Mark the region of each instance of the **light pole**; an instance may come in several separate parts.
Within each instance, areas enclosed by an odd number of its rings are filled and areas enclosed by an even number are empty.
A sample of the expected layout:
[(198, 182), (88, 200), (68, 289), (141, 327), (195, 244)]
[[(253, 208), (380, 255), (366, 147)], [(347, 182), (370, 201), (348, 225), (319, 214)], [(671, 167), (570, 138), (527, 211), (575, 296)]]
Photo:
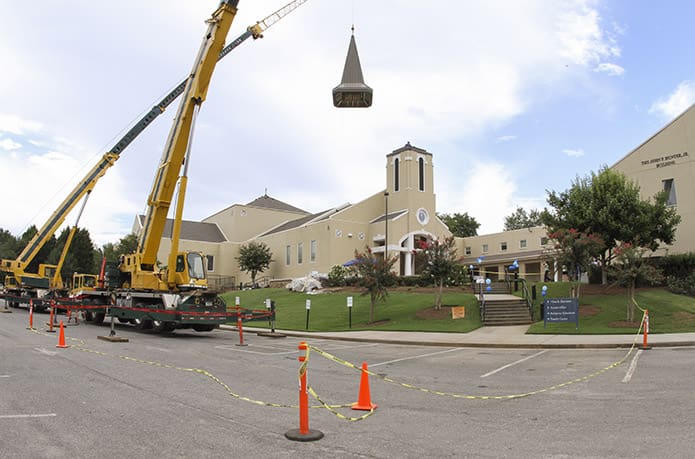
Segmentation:
[(389, 195), (388, 191), (384, 191), (385, 203), (385, 244), (384, 261), (386, 262), (388, 258), (388, 199)]

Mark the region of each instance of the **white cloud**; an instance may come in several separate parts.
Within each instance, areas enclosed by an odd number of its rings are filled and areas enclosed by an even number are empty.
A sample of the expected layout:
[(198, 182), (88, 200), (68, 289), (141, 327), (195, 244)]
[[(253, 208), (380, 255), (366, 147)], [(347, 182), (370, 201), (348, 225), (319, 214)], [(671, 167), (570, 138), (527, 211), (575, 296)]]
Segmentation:
[(5, 132), (17, 135), (23, 135), (41, 130), (42, 126), (41, 122), (25, 119), (17, 115), (4, 113), (0, 113), (0, 133)]
[[(25, 146), (13, 141), (11, 155), (0, 155), (0, 181), (10, 190), (33, 190), (21, 193), (21, 198), (6, 199), (4, 203), (2, 228), (20, 236), (30, 225), (42, 226), (93, 166), (97, 162), (92, 158), (85, 158), (83, 150), (65, 139), (53, 138), (37, 125), (24, 123), (17, 117), (17, 126), (30, 126), (37, 140), (28, 141), (18, 133), (17, 137), (25, 142)], [(112, 171), (102, 179), (94, 190), (79, 225), (88, 228), (92, 238), (98, 246), (117, 240), (129, 232), (137, 207), (124, 198), (127, 185), (117, 171)], [(74, 225), (80, 205), (79, 201), (71, 212), (65, 216), (64, 225)], [(4, 148), (4, 143), (11, 139), (1, 139), (0, 148)], [(114, 233), (121, 235), (114, 238)]]
[(600, 63), (595, 69), (596, 72), (608, 74), (610, 76), (621, 76), (625, 73), (625, 69), (617, 64), (609, 63)]
[[(473, 161), (467, 174), (459, 179), (462, 184), (457, 191), (451, 189), (447, 190), (450, 197), (459, 196), (459, 201), (455, 207), (463, 209), (481, 225), (477, 234), (487, 234), (501, 231), (503, 227), (504, 217), (514, 211), (514, 197), (517, 193), (518, 189), (516, 181), (512, 173), (502, 163)], [(452, 213), (459, 212), (447, 210)]]
[(581, 149), (565, 149), (561, 151), (566, 155), (570, 157), (581, 157), (585, 155), (585, 152)]
[(0, 149), (3, 149), (8, 151), (15, 150), (19, 149), (22, 145), (18, 143), (9, 138), (2, 138), (4, 139), (0, 139)]
[(503, 135), (505, 136), (500, 136), (495, 139), (495, 142), (500, 143), (504, 143), (512, 141), (516, 139), (518, 137), (515, 135)]
[(591, 7), (594, 2), (578, 0), (575, 4), (575, 8), (559, 15), (557, 22), (557, 36), (562, 46), (561, 55), (574, 63), (589, 67), (597, 65), (607, 58), (620, 57), (621, 50), (614, 39), (606, 34), (601, 26), (601, 18), (597, 10)]
[(695, 102), (695, 81), (688, 80), (680, 83), (676, 89), (670, 95), (660, 99), (653, 103), (649, 110), (650, 113), (655, 113), (666, 119), (671, 119), (679, 115)]

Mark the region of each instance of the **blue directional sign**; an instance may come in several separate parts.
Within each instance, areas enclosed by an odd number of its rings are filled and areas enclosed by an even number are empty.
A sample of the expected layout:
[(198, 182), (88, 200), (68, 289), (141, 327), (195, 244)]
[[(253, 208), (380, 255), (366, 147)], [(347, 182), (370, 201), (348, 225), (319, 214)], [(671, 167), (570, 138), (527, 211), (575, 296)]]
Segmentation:
[(577, 298), (546, 298), (544, 301), (544, 328), (548, 323), (563, 322), (575, 322), (577, 330), (579, 323), (579, 304)]

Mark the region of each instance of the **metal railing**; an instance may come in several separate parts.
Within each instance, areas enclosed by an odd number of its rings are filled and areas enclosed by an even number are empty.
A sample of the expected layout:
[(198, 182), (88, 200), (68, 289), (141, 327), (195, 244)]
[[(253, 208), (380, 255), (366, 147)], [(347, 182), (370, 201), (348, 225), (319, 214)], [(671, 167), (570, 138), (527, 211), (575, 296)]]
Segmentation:
[(529, 291), (526, 279), (520, 278), (521, 279), (514, 279), (520, 283), (521, 283), (522, 289), (522, 298), (526, 301), (530, 316), (532, 321), (534, 320), (533, 303), (533, 299)]

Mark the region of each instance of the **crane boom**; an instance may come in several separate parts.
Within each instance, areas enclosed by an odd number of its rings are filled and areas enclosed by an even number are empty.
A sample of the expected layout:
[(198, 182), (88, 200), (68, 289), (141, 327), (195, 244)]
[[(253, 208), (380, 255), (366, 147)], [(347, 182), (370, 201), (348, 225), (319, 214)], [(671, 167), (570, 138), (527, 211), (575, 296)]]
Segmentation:
[(174, 191), (185, 156), (192, 127), (194, 110), (204, 102), (218, 57), (224, 45), (224, 40), (235, 15), (237, 0), (224, 1), (208, 22), (209, 27), (204, 39), (185, 87), (183, 97), (169, 134), (148, 201), (148, 207), (138, 248), (138, 252), (141, 257), (139, 261), (144, 270), (152, 270), (156, 262), (157, 253)]
[[(15, 260), (0, 260), (0, 270), (11, 272), (18, 278), (35, 257), (39, 251), (64, 222), (67, 216), (82, 198), (92, 191), (97, 182), (120, 157), (120, 155), (135, 139), (184, 92), (188, 79), (179, 84), (173, 89), (127, 131), (74, 188), (29, 242)], [(248, 27), (246, 31), (228, 44), (220, 51), (217, 61), (223, 58), (248, 38), (263, 38), (262, 33), (281, 19), (309, 0), (294, 0), (255, 24)], [(64, 254), (70, 246), (66, 245)]]

